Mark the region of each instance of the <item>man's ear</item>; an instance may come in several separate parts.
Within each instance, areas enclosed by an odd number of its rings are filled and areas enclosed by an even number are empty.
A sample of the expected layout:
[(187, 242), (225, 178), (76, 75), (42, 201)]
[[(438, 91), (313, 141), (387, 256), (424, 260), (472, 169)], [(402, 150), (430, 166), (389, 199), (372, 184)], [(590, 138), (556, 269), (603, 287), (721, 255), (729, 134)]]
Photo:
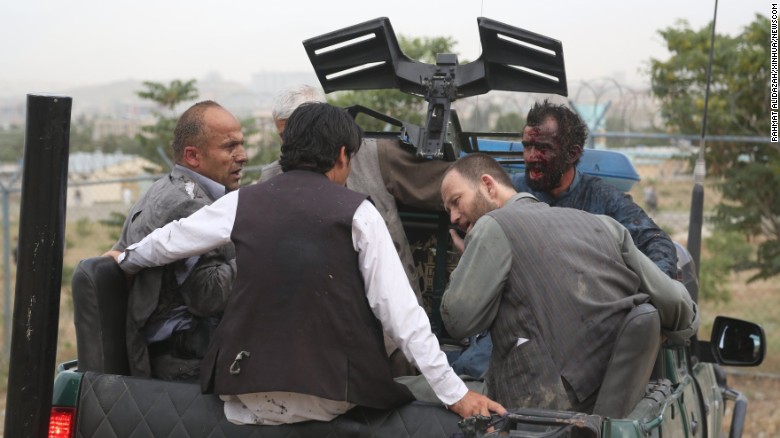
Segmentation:
[(493, 199), (497, 194), (497, 186), (495, 181), (491, 175), (484, 174), (480, 177), (480, 181), (485, 188), (487, 192), (489, 199)]
[(336, 163), (342, 166), (342, 167), (346, 167), (349, 163), (350, 158), (347, 153), (346, 148), (347, 147), (342, 145), (339, 150), (339, 152), (337, 158)]
[(579, 160), (582, 155), (583, 151), (583, 149), (582, 145), (576, 144), (571, 146), (568, 150), (568, 159), (569, 163), (573, 164), (578, 160)]
[(185, 146), (183, 153), (183, 160), (186, 165), (191, 168), (197, 168), (199, 165), (201, 156), (200, 151), (197, 147), (193, 146)]

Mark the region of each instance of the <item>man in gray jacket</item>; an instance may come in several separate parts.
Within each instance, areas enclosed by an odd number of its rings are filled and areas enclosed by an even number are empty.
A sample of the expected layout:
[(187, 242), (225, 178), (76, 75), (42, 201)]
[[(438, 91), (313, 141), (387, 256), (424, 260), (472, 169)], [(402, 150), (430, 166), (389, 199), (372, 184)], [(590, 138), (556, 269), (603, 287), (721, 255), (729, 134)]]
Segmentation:
[(614, 219), (569, 208), (553, 208), (528, 193), (516, 193), (509, 177), (496, 161), (484, 154), (472, 154), (455, 162), (444, 178), (441, 189), (442, 199), (453, 223), (466, 233), (465, 250), (442, 301), (441, 312), (445, 326), (452, 336), (465, 337), (489, 329), (494, 343), (486, 379), (487, 395), (505, 406), (568, 410), (591, 412), (617, 335), (625, 316), (634, 306), (648, 301), (658, 309), (663, 334), (671, 340), (682, 341), (694, 335), (699, 324), (696, 306), (682, 283), (670, 278), (636, 247), (628, 231)]
[[(205, 353), (212, 333), (221, 316), (235, 276), (235, 251), (231, 243), (205, 254), (160, 267), (143, 270), (135, 277), (129, 293), (127, 328), (127, 343), (131, 374), (149, 376), (170, 380), (193, 380), (198, 378), (200, 361)], [(187, 216), (239, 187), (242, 168), (247, 159), (241, 127), (235, 116), (213, 101), (204, 101), (194, 105), (184, 112), (176, 125), (172, 146), (176, 163), (171, 173), (155, 182), (129, 212), (119, 240), (111, 250), (120, 252), (152, 231), (170, 222)]]

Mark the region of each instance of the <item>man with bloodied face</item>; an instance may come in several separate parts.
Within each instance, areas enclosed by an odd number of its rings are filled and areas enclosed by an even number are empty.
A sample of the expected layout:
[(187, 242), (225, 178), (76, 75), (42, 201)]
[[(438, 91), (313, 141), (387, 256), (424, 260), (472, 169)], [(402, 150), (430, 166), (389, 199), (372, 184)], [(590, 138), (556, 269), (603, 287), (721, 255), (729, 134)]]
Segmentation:
[(609, 215), (627, 228), (636, 246), (672, 278), (677, 278), (677, 259), (675, 247), (668, 235), (632, 200), (631, 196), (621, 191), (597, 177), (582, 173), (575, 167), (583, 153), (583, 146), (587, 137), (587, 127), (580, 117), (566, 106), (553, 104), (546, 100), (541, 103), (537, 102), (528, 114), (523, 132), (523, 155), (526, 167), (525, 173), (513, 175), (513, 185), (518, 192), (529, 192), (538, 199), (552, 206), (574, 208), (597, 214)]
[(561, 133), (559, 129), (559, 122), (553, 115), (543, 116), (541, 120), (534, 118), (535, 114), (530, 114), (529, 124), (524, 127), (522, 140), (524, 148), (523, 153), (526, 166), (525, 182), (532, 190), (548, 192), (555, 198), (570, 186), (574, 178), (575, 170), (574, 165), (578, 162), (582, 152), (582, 146), (586, 133), (584, 124), (575, 120), (567, 120), (568, 117), (577, 117), (571, 112), (561, 111), (561, 120), (572, 125), (568, 133)]
[[(588, 136), (587, 127), (581, 118), (569, 108), (546, 101), (535, 104), (528, 114), (523, 132), (523, 155), (526, 168), (525, 173), (513, 175), (512, 182), (516, 191), (529, 193), (539, 200), (556, 207), (567, 207), (612, 217), (628, 230), (637, 248), (648, 257), (665, 273), (672, 278), (678, 279), (676, 248), (670, 238), (628, 195), (597, 177), (581, 173), (576, 167), (583, 153), (583, 146)], [(486, 370), (492, 345), (490, 335), (484, 332), (470, 338), (469, 347), (462, 352), (450, 353), (452, 365), (456, 372), (482, 378)], [(463, 239), (452, 229), (451, 234), (455, 248), (463, 252)], [(464, 214), (460, 220), (473, 224), (476, 220)]]

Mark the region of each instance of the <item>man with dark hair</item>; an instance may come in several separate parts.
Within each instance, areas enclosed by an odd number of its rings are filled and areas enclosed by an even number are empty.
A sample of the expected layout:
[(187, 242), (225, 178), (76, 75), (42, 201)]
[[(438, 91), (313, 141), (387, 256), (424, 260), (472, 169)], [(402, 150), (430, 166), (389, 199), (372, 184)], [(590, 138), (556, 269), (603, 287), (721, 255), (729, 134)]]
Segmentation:
[(636, 246), (659, 266), (671, 278), (677, 278), (677, 257), (674, 245), (669, 236), (626, 194), (597, 177), (581, 173), (575, 167), (580, 159), (587, 136), (587, 127), (580, 117), (567, 107), (545, 101), (536, 103), (527, 116), (526, 125), (523, 130), (523, 155), (525, 163), (525, 173), (513, 176), (514, 188), (520, 192), (528, 192), (551, 206), (575, 208), (596, 214), (602, 214), (612, 217), (628, 229)]
[(238, 424), (280, 424), (311, 420), (328, 421), (357, 405), (383, 409), (392, 408), (413, 399), (407, 388), (393, 381), (382, 338), (384, 330), (419, 368), (441, 401), (461, 416), (506, 412), (501, 406), (467, 388), (448, 365), (424, 311), (416, 302), (383, 219), (365, 195), (344, 188), (353, 156), (361, 144), (362, 131), (344, 110), (324, 103), (304, 103), (287, 120), (280, 162), (285, 172), (267, 182), (244, 187), (184, 219), (157, 230), (119, 256), (120, 267), (130, 273), (182, 257), (191, 256), (232, 241), (236, 246), (238, 274), (222, 322), (203, 362), (202, 389), (220, 394), (225, 401), (225, 417)]
[(442, 300), (441, 311), (444, 324), (451, 335), (462, 338), (489, 328), (494, 344), (486, 379), (487, 394), (506, 406), (591, 412), (618, 332), (627, 313), (638, 304), (649, 301), (658, 309), (664, 335), (676, 341), (683, 341), (695, 333), (699, 323), (696, 306), (684, 286), (666, 275), (648, 258), (637, 249), (625, 228), (608, 216), (596, 215), (569, 208), (552, 208), (527, 193), (517, 193), (500, 165), (486, 154), (472, 154), (456, 161), (445, 176), (441, 188), (442, 199), (453, 223), (466, 233), (465, 249)]
[[(199, 365), (224, 308), (235, 274), (235, 252), (232, 244), (226, 244), (207, 253), (160, 267), (143, 270), (137, 275), (129, 291), (127, 337), (131, 374), (149, 376), (170, 380), (197, 380), (199, 372)], [(175, 128), (172, 148), (176, 164), (169, 175), (155, 182), (129, 212), (118, 242), (109, 253), (121, 252), (131, 243), (138, 241), (155, 229), (175, 220), (187, 216), (239, 186), (243, 166), (247, 159), (243, 146), (244, 139), (239, 122), (232, 114), (213, 101), (203, 101), (192, 106), (181, 115)]]
[[(350, 189), (370, 196), (373, 203), (384, 219), (400, 258), (410, 284), (419, 303), (422, 303), (422, 293), (418, 271), (415, 265), (410, 245), (398, 211), (396, 198), (389, 191), (383, 179), (383, 172), (380, 166), (380, 146), (376, 139), (364, 139), (359, 152), (351, 161), (351, 169), (346, 185)], [(320, 88), (307, 85), (296, 85), (285, 89), (277, 95), (274, 102), (272, 114), (279, 136), (283, 138), (287, 120), (296, 108), (305, 103), (326, 101), (325, 95)], [(403, 354), (389, 337), (385, 336), (386, 353), (391, 357), (393, 376), (414, 375), (418, 373), (415, 367), (407, 361)], [(267, 181), (282, 173), (281, 163), (277, 160), (263, 167), (260, 182)], [(401, 149), (395, 143), (389, 148), (385, 142), (382, 155), (386, 157), (394, 148)], [(413, 172), (425, 173), (430, 170), (413, 169)], [(428, 168), (437, 163), (431, 163)]]

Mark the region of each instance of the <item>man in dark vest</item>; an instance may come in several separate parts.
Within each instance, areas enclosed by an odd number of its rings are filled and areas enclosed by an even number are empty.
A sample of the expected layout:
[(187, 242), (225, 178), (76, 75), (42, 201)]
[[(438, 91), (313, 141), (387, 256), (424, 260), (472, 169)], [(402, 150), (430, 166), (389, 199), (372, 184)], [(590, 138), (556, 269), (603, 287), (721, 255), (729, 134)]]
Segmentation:
[(286, 123), (280, 161), (284, 173), (266, 182), (244, 187), (188, 217), (157, 230), (119, 256), (120, 266), (128, 272), (205, 251), (232, 241), (236, 249), (237, 275), (225, 313), (202, 365), (202, 389), (222, 395), (227, 419), (238, 424), (282, 424), (315, 419), (327, 421), (357, 405), (383, 409), (392, 408), (413, 399), (407, 388), (393, 381), (382, 339), (383, 331), (393, 338), (407, 357), (417, 365), (442, 402), (461, 416), (506, 412), (503, 407), (484, 396), (468, 390), (447, 363), (425, 313), (416, 301), (383, 220), (366, 196), (344, 188), (352, 157), (360, 146), (362, 132), (345, 110), (323, 103), (307, 103), (296, 109)]
[(658, 309), (664, 335), (673, 340), (685, 340), (695, 333), (699, 322), (695, 304), (682, 284), (670, 278), (634, 245), (630, 233), (614, 219), (569, 208), (553, 208), (527, 193), (516, 193), (509, 177), (496, 161), (484, 154), (472, 154), (455, 162), (446, 175), (441, 188), (442, 199), (453, 223), (466, 233), (465, 249), (442, 301), (441, 314), (448, 332), (455, 337), (466, 337), (489, 328), (494, 344), (486, 378), (487, 394), (505, 406), (542, 408), (590, 412), (605, 372), (616, 336), (626, 314), (636, 305), (648, 301)]

